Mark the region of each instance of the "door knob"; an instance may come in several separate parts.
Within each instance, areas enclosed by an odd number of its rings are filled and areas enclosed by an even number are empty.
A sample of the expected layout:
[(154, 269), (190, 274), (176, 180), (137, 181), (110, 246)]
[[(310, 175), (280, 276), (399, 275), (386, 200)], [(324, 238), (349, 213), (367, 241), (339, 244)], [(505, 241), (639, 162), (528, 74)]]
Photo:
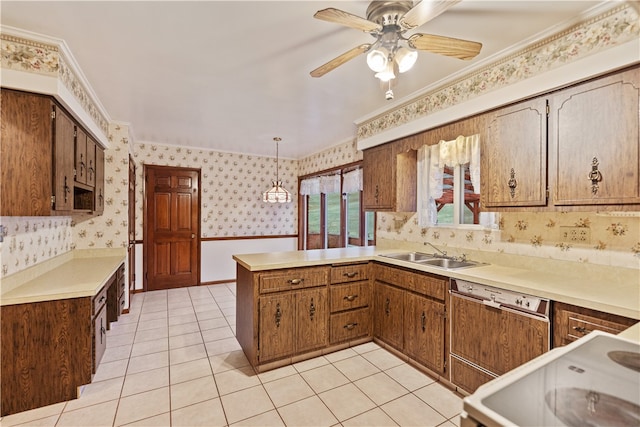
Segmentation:
[(191, 235), (192, 240), (193, 239), (195, 238), (195, 234), (193, 232)]

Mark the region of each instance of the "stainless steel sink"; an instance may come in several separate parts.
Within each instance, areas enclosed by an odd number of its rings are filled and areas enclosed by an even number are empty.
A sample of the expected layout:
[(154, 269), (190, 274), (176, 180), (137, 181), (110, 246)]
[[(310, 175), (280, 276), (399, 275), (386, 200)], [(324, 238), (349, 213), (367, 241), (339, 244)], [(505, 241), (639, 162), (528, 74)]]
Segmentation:
[(446, 269), (460, 269), (480, 266), (488, 264), (465, 260), (460, 260), (448, 257), (444, 257), (436, 254), (430, 254), (418, 252), (405, 252), (401, 253), (384, 254), (380, 256), (398, 260), (411, 262), (423, 265), (429, 265), (435, 267)]
[(461, 261), (448, 258), (436, 258), (434, 259), (425, 260), (420, 262), (422, 264), (449, 269), (455, 269), (471, 267), (482, 265), (478, 263), (471, 261)]
[(416, 252), (409, 252), (407, 253), (403, 253), (385, 254), (380, 256), (391, 258), (398, 260), (414, 262), (422, 262), (422, 261), (435, 259), (434, 255), (424, 253)]

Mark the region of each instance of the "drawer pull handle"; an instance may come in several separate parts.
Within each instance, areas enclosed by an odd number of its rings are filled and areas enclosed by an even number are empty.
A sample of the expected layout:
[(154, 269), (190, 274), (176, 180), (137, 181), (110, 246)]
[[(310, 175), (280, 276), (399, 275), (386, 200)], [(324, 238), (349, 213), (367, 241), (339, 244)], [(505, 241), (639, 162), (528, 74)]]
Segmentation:
[(359, 323), (351, 323), (344, 325), (343, 329), (351, 330), (355, 328), (358, 324)]
[(390, 314), (390, 299), (388, 298), (386, 298), (385, 305), (385, 313), (388, 317)]
[(316, 309), (313, 298), (311, 298), (310, 308), (309, 312), (310, 316), (310, 320), (313, 320), (315, 315)]
[(282, 313), (279, 302), (276, 307), (275, 319), (276, 327), (279, 327), (280, 325), (281, 320), (282, 316)]
[(345, 277), (349, 278), (353, 278), (357, 276), (358, 274), (358, 272), (346, 272), (342, 275)]
[(357, 294), (355, 295), (349, 295), (344, 297), (343, 299), (344, 299), (350, 302), (354, 301), (358, 296)]
[(301, 278), (299, 279), (292, 279), (288, 280), (288, 283), (293, 284), (291, 285), (296, 285), (300, 284), (305, 280)]
[(426, 329), (426, 316), (424, 310), (421, 315), (421, 328), (424, 333)]
[(99, 299), (98, 304), (100, 304), (105, 300), (105, 296), (104, 295)]
[(584, 335), (585, 335), (590, 332), (592, 331), (588, 329), (587, 328), (578, 326), (574, 326), (572, 329)]
[(515, 191), (517, 187), (517, 181), (515, 177), (515, 172), (513, 168), (511, 168), (510, 174), (510, 178), (508, 182), (508, 186), (510, 189), (510, 195), (513, 199), (515, 196)]

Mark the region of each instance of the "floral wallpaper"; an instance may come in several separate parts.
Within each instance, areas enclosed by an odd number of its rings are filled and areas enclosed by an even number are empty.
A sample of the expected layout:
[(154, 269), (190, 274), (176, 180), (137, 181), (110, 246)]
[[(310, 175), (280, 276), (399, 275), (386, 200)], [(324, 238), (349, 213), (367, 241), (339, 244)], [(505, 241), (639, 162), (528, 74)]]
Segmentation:
[(108, 136), (111, 147), (105, 151), (105, 206), (103, 215), (86, 220), (72, 223), (73, 232), (73, 248), (82, 249), (128, 247), (128, 170), (130, 143), (129, 126), (113, 123), (109, 127), (109, 132)]
[(358, 140), (366, 139), (384, 131), (412, 121), (437, 111), (445, 109), (496, 89), (505, 87), (511, 84), (559, 67), (573, 61), (640, 37), (640, 23), (637, 12), (629, 5), (623, 4), (618, 7), (591, 20), (579, 24), (570, 29), (524, 49), (518, 53), (496, 62), (451, 84), (436, 89), (407, 104), (360, 124), (357, 131)]
[(3, 241), (0, 245), (1, 277), (12, 274), (72, 250), (73, 244), (73, 237), (70, 217), (0, 217), (2, 228)]
[(96, 102), (86, 90), (83, 80), (78, 77), (77, 71), (71, 68), (65, 58), (65, 53), (60, 47), (53, 44), (49, 44), (10, 35), (5, 31), (0, 36), (0, 64), (2, 68), (58, 77), (60, 82), (69, 90), (95, 123), (107, 135), (110, 123), (97, 107)]
[(362, 160), (363, 156), (362, 152), (357, 149), (357, 141), (355, 140), (334, 146), (322, 151), (299, 160), (298, 164), (299, 176), (307, 175), (312, 173), (337, 167), (350, 163)]
[[(499, 228), (495, 230), (489, 229), (457, 229), (449, 227), (432, 227), (422, 228), (418, 226), (417, 215), (413, 213), (377, 213), (377, 238), (395, 241), (422, 243), (429, 241), (435, 245), (455, 248), (513, 254), (630, 268), (638, 268), (640, 264), (640, 216), (636, 213), (626, 214), (583, 212), (516, 212), (499, 214)], [(586, 230), (586, 242), (576, 242), (565, 236), (566, 226)]]
[(272, 235), (288, 235), (297, 233), (297, 184), (298, 168), (297, 161), (279, 158), (279, 176), (285, 189), (292, 193), (293, 203), (271, 204), (262, 201), (262, 193), (270, 188), (276, 176), (276, 158), (264, 157), (152, 143), (135, 143), (133, 147), (137, 171), (136, 196), (136, 239), (143, 239), (143, 208), (144, 192), (143, 165), (163, 165), (201, 169), (201, 238)]

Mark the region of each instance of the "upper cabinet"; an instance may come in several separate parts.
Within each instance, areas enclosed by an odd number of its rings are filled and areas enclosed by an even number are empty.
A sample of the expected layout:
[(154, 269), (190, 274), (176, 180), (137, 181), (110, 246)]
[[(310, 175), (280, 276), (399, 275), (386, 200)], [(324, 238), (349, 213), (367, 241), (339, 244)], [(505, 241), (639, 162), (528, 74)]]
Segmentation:
[(486, 137), (481, 139), (481, 192), (483, 199), (482, 203), (486, 208), (516, 206), (544, 206), (547, 202), (546, 192), (547, 186), (546, 172), (547, 162), (547, 98), (537, 98), (489, 113), (487, 119), (487, 130)]
[(416, 166), (417, 152), (413, 150), (398, 152), (396, 143), (390, 143), (380, 146), (365, 150), (363, 154), (363, 201), (364, 209), (370, 211), (383, 211), (416, 212), (416, 195), (417, 179)]
[(550, 99), (550, 165), (549, 176), (553, 183), (553, 205), (558, 206), (572, 206), (615, 205), (623, 209), (630, 204), (640, 204), (640, 146), (639, 129), (640, 107), (640, 67), (632, 69), (572, 87), (554, 94)]
[[(2, 179), (0, 186), (0, 216), (33, 216), (83, 214), (101, 214), (104, 203), (104, 157), (101, 147), (75, 122), (71, 116), (49, 96), (3, 89), (0, 93), (2, 105), (1, 119), (2, 133), (0, 164)], [(97, 160), (96, 150), (100, 153)]]
[(0, 93), (1, 112), (0, 117), (1, 140), (0, 173), (0, 216), (34, 216), (49, 215), (51, 210), (52, 157), (51, 153), (52, 129), (50, 117), (52, 113), (53, 103), (48, 97), (3, 90)]

